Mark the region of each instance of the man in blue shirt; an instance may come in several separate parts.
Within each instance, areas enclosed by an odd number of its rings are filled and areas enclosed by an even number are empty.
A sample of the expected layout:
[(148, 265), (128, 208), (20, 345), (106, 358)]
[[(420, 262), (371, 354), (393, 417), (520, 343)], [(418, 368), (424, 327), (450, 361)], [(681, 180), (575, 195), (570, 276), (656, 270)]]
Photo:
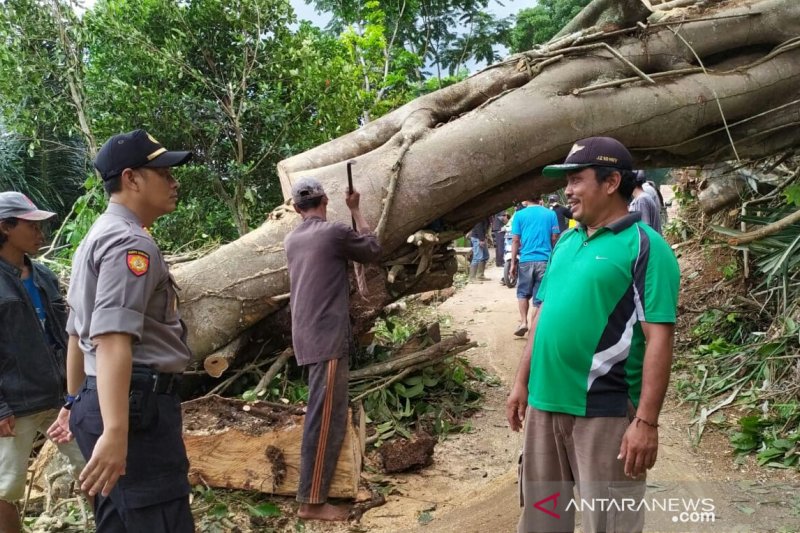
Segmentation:
[[(535, 197), (523, 202), (525, 208), (517, 212), (512, 219), (512, 258), (519, 254), (519, 269), (517, 289), (518, 306), (520, 315), (520, 322), (513, 334), (522, 338), (528, 330), (528, 322), (529, 300), (535, 296), (545, 272), (547, 264), (554, 245), (558, 238), (560, 231), (556, 213), (542, 206), (540, 197)], [(516, 270), (516, 265), (512, 262), (510, 269), (512, 277)]]

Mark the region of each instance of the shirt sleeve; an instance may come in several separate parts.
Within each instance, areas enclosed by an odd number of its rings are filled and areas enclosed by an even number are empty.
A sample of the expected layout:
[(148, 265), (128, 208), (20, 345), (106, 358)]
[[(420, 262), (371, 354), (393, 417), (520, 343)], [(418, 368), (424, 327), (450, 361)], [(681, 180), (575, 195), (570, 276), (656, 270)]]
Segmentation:
[(139, 236), (130, 236), (109, 248), (99, 260), (97, 285), (94, 308), (91, 319), (90, 338), (109, 333), (123, 333), (131, 335), (138, 342), (142, 338), (145, 310), (161, 276), (160, 254), (154, 242)]
[(646, 240), (647, 253), (640, 252), (634, 272), (634, 280), (636, 292), (638, 296), (637, 307), (638, 317), (641, 321), (655, 323), (675, 323), (679, 289), (680, 271), (675, 255), (667, 243), (654, 230), (641, 228), (647, 238), (641, 241), (643, 247)]
[(382, 253), (382, 249), (375, 234), (371, 232), (360, 234), (343, 224), (337, 224), (339, 231), (345, 258), (361, 263), (374, 263), (379, 261)]
[(522, 236), (521, 235), (521, 230), (520, 225), (519, 218), (516, 213), (513, 217), (512, 215), (511, 224), (511, 231), (512, 235)]
[(560, 234), (560, 227), (556, 213), (554, 211), (550, 211), (551, 221), (551, 230), (552, 234)]
[(73, 311), (70, 309), (68, 313), (66, 324), (66, 331), (69, 336), (78, 336), (77, 330), (75, 326), (75, 319)]

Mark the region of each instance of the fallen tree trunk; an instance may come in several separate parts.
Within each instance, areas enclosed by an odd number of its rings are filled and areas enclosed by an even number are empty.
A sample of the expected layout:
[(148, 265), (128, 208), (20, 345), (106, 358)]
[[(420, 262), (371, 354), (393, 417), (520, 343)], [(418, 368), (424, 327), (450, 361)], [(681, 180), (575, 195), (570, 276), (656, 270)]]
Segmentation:
[(702, 190), (698, 195), (698, 201), (703, 212), (710, 215), (715, 213), (741, 200), (742, 195), (747, 187), (746, 183), (736, 172), (732, 172), (723, 176), (710, 180), (708, 187)]
[[(281, 162), (278, 169), (285, 196), (298, 176), (314, 176), (323, 183), (330, 197), (329, 218), (347, 223), (350, 215), (344, 204), (345, 162), (355, 158), (354, 183), (362, 195), (362, 211), (372, 226), (379, 228), (386, 259), (410, 251), (405, 243), (408, 236), (435, 222), (449, 232), (463, 232), (475, 221), (534, 191), (543, 192), (560, 187), (563, 183), (538, 177), (541, 166), (562, 160), (575, 140), (594, 135), (610, 135), (629, 145), (639, 166), (684, 166), (740, 158), (764, 156), (800, 144), (800, 3), (790, 0), (740, 0), (681, 10), (681, 20), (662, 19), (651, 27), (636, 26), (605, 35), (592, 28), (533, 51), (517, 55), (458, 84), (424, 96), (351, 133)], [(190, 343), (199, 359), (220, 348), (282, 304), (275, 300), (289, 291), (282, 239), (299, 219), (283, 207), (257, 230), (203, 258), (175, 269), (178, 282), (184, 288), (182, 309), (190, 330)]]

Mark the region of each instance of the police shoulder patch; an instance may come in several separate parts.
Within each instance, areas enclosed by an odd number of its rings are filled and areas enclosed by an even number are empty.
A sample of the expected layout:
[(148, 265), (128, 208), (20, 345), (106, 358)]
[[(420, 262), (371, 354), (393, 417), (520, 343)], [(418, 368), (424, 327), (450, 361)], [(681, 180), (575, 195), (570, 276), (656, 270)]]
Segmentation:
[(148, 253), (140, 250), (128, 250), (126, 259), (127, 267), (135, 276), (139, 277), (144, 275), (149, 271), (150, 258)]

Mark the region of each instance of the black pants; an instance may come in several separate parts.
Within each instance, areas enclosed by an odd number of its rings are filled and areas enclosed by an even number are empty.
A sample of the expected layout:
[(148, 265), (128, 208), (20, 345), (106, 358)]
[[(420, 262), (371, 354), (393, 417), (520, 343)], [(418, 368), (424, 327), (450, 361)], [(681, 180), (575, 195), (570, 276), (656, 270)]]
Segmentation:
[(346, 431), (348, 404), (348, 381), (349, 377), (348, 356), (309, 365), (309, 397), (302, 437), (300, 468), (300, 477), (297, 500), (304, 503), (317, 504), (326, 502)]
[(495, 244), (496, 255), (495, 258), (496, 266), (500, 267), (504, 266), (504, 261), (503, 257), (505, 252), (505, 242), (504, 242), (506, 231), (497, 231), (493, 233)]
[[(120, 478), (107, 498), (98, 494), (95, 498), (95, 516), (97, 531), (101, 533), (189, 533), (195, 530), (189, 504), (188, 460), (182, 438), (182, 420), (180, 402), (177, 396), (172, 394), (156, 394), (157, 413), (147, 428), (131, 429), (128, 436), (128, 451), (126, 461), (126, 474)], [(88, 461), (103, 430), (103, 424), (96, 390), (84, 386), (74, 404), (70, 418), (70, 428), (75, 437), (82, 454)]]

